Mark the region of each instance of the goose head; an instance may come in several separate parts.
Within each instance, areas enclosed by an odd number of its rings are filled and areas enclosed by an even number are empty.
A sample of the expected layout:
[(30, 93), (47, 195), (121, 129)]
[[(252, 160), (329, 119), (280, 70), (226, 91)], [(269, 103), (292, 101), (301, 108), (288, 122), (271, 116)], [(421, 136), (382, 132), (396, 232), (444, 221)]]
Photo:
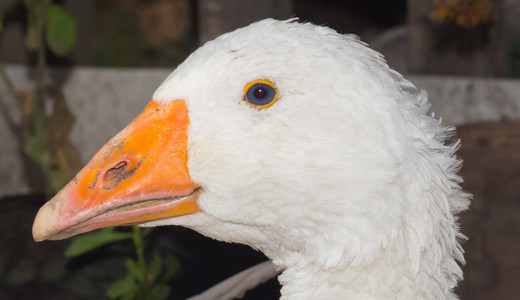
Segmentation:
[(341, 35), (331, 29), (306, 23), (268, 19), (224, 35), (198, 49), (161, 84), (144, 110), (129, 126), (107, 143), (65, 188), (40, 209), (32, 229), (35, 240), (60, 239), (101, 227), (130, 224), (186, 226), (214, 239), (248, 245), (263, 252), (281, 269), (282, 296), (287, 298), (350, 297), (451, 298), (454, 285), (463, 275), (456, 261), (463, 262), (455, 214), (468, 206), (468, 196), (461, 191), (456, 173), (461, 162), (453, 156), (458, 144), (444, 144), (453, 130), (426, 114), (429, 107), (425, 94), (388, 67), (382, 57), (352, 35)]

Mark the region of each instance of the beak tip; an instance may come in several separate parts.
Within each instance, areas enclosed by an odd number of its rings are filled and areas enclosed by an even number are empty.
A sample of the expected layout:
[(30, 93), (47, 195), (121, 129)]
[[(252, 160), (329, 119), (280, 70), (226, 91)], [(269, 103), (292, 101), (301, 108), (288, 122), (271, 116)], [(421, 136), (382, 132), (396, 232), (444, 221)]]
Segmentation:
[(54, 223), (56, 216), (55, 206), (51, 204), (52, 200), (41, 207), (36, 216), (33, 224), (32, 231), (33, 239), (37, 242), (43, 241), (52, 237), (55, 232)]

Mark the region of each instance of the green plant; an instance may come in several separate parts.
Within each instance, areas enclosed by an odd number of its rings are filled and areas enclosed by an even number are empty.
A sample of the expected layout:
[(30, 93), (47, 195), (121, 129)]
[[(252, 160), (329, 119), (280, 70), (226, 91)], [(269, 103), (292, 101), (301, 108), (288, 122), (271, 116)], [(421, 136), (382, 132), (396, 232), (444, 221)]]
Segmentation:
[[(52, 128), (66, 125), (63, 120), (67, 113), (71, 117), (62, 94), (55, 86), (47, 84), (45, 76), (46, 68), (46, 51), (47, 47), (54, 55), (63, 56), (70, 52), (76, 39), (76, 25), (73, 17), (58, 4), (54, 4), (49, 0), (24, 0), (24, 4), (27, 10), (27, 29), (25, 38), (27, 49), (32, 52), (36, 53), (35, 89), (17, 92), (0, 59), (0, 74), (12, 97), (18, 104), (22, 113), (22, 120), (20, 125), (16, 125), (14, 121), (9, 121), (11, 129), (15, 132), (20, 132), (20, 142), (22, 151), (39, 169), (43, 177), (48, 194), (53, 194), (69, 180), (80, 166), (79, 157), (66, 138), (68, 131), (58, 130), (64, 138), (60, 139), (60, 143), (49, 139), (50, 132), (57, 128)], [(44, 108), (49, 101), (56, 106), (65, 107), (64, 111), (46, 115)], [(6, 114), (6, 120), (11, 120)]]
[(155, 299), (157, 300), (166, 299), (170, 293), (170, 289), (168, 282), (178, 270), (178, 263), (173, 255), (168, 254), (163, 258), (155, 247), (150, 252), (150, 259), (146, 259), (145, 250), (147, 248), (145, 244), (145, 237), (149, 235), (153, 228), (147, 228), (143, 229), (136, 226), (132, 226), (132, 232), (118, 231), (112, 227), (103, 229), (77, 237), (69, 246), (65, 252), (65, 256), (70, 258), (79, 256), (85, 254), (105, 245), (126, 240), (132, 240), (135, 251), (135, 259), (127, 259), (126, 264), (127, 272), (125, 277), (117, 281), (110, 286), (107, 291), (108, 298), (113, 299)]
[[(65, 97), (57, 87), (47, 83), (46, 76), (47, 65), (46, 60), (46, 51), (50, 50), (54, 55), (63, 56), (70, 52), (76, 39), (76, 25), (73, 17), (60, 6), (49, 0), (23, 0), (27, 11), (26, 47), (36, 55), (35, 88), (30, 90), (17, 91), (3, 64), (0, 59), (0, 76), (10, 94), (22, 112), (21, 124), (16, 124), (4, 108), (0, 110), (14, 133), (20, 132), (20, 148), (24, 154), (43, 175), (47, 194), (55, 194), (77, 172), (81, 164), (77, 153), (68, 140), (68, 131), (74, 120), (68, 109)], [(135, 226), (130, 233), (109, 228), (83, 235), (74, 239), (65, 252), (65, 257), (72, 258), (90, 252), (104, 245), (132, 240), (137, 259), (126, 259), (127, 272), (125, 278), (117, 281), (108, 288), (107, 296), (112, 299), (164, 299), (169, 295), (170, 289), (167, 283), (172, 277), (178, 268), (177, 260), (170, 254), (163, 256), (155, 247), (150, 252), (151, 258), (146, 260), (144, 238), (150, 234), (151, 229), (141, 229)], [(8, 271), (7, 280), (13, 284), (21, 284), (32, 280), (39, 276), (48, 281), (63, 280), (68, 282), (74, 279), (65, 268), (65, 262), (57, 268), (54, 262), (50, 268), (37, 269), (38, 257), (23, 257), (21, 266)], [(76, 282), (70, 284), (77, 290), (79, 286), (93, 286), (84, 276), (83, 284)], [(44, 108), (50, 103), (55, 108), (52, 114), (47, 113)], [(104, 262), (98, 260), (88, 267), (94, 269), (96, 264), (102, 266)], [(0, 34), (2, 30), (2, 15), (0, 11)], [(0, 272), (4, 265), (0, 259)]]
[(58, 4), (52, 4), (50, 0), (23, 0), (28, 12), (28, 20), (26, 36), (26, 45), (29, 50), (37, 53), (36, 82), (36, 92), (34, 98), (29, 100), (29, 117), (32, 122), (31, 130), (25, 136), (23, 147), (24, 153), (39, 166), (46, 180), (46, 187), (53, 193), (63, 186), (72, 176), (75, 171), (75, 167), (67, 166), (57, 163), (53, 153), (49, 150), (48, 133), (44, 131), (47, 123), (44, 112), (45, 98), (47, 94), (45, 85), (46, 53), (47, 46), (55, 55), (64, 56), (71, 50), (76, 38), (76, 25), (73, 17), (69, 14)]

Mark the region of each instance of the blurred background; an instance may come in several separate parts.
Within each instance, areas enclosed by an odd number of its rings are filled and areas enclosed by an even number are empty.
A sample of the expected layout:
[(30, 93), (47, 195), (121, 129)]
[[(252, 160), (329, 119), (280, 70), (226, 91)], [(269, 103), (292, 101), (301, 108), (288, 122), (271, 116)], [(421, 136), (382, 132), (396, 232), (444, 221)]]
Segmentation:
[[(219, 243), (182, 228), (161, 228), (148, 231), (132, 228), (123, 228), (87, 235), (85, 239), (34, 243), (31, 234), (32, 222), (38, 208), (73, 176), (107, 140), (120, 130), (140, 112), (163, 79), (196, 48), (221, 34), (267, 17), (285, 19), (292, 17), (333, 28), (342, 33), (354, 33), (385, 56), (390, 66), (428, 92), (433, 112), (447, 123), (456, 125), (463, 142), (459, 154), (464, 160), (464, 189), (474, 194), (471, 210), (460, 215), (462, 230), (470, 239), (464, 244), (466, 254), (465, 279), (456, 290), (462, 299), (516, 299), (520, 293), (520, 121), (520, 0), (255, 0), (115, 0), (111, 1), (95, 0), (2, 0), (0, 4), (0, 141), (0, 194), (0, 299), (80, 299), (185, 299), (248, 267), (266, 259), (261, 254), (244, 246)], [(245, 299), (278, 299), (278, 282), (274, 279), (245, 294)]]

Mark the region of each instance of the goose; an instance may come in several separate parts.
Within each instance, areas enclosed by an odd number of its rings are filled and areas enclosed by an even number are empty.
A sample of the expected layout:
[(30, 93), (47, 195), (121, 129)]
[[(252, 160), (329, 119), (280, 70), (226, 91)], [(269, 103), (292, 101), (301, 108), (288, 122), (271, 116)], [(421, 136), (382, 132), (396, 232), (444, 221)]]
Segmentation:
[(139, 116), (104, 146), (66, 186), (39, 210), (33, 225), (33, 236), (36, 241), (61, 239), (102, 227), (133, 224), (148, 226), (178, 225), (186, 227), (217, 240), (248, 245), (264, 253), (282, 273), (277, 277), (281, 285), (281, 299), (456, 299), (454, 288), (463, 276), (460, 266), (464, 260), (457, 214), (468, 208), (470, 196), (461, 190), (458, 172), (462, 161), (455, 155), (460, 142), (452, 138), (455, 127), (445, 126), (429, 110), (427, 95), (387, 65), (382, 55), (370, 49), (354, 35), (343, 35), (330, 28), (299, 21), (265, 19), (223, 35), (199, 48), (171, 73), (153, 94), (152, 99)]

